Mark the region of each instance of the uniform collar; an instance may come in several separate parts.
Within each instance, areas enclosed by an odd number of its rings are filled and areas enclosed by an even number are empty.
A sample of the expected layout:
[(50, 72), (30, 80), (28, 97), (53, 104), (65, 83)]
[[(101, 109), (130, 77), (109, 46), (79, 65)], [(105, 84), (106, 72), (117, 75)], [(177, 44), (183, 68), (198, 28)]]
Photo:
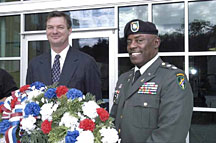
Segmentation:
[(140, 68), (139, 68), (136, 66), (135, 65), (134, 73), (138, 70), (140, 70), (141, 76), (154, 62), (158, 59), (159, 55), (157, 53), (157, 55), (144, 65)]

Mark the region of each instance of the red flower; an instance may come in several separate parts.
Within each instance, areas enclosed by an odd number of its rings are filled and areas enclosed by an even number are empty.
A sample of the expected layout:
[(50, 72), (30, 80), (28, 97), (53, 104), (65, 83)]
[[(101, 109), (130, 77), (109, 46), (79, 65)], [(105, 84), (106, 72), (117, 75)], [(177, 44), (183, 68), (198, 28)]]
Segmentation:
[(16, 96), (15, 98), (13, 98), (10, 105), (12, 109), (14, 108), (18, 99)]
[(97, 108), (96, 110), (101, 120), (101, 121), (106, 122), (104, 121), (108, 120), (109, 116), (109, 114), (105, 109), (101, 108)]
[(60, 98), (62, 98), (60, 97), (68, 92), (68, 88), (65, 86), (59, 86), (58, 88), (57, 86), (56, 93), (57, 97)]
[(42, 122), (41, 126), (41, 130), (42, 130), (44, 134), (47, 134), (51, 131), (52, 127), (51, 129), (52, 120), (50, 123), (48, 120), (44, 120), (46, 121)]
[(82, 128), (84, 130), (89, 130), (93, 132), (93, 131), (95, 128), (95, 124), (92, 120), (88, 119), (85, 119), (81, 121), (79, 125), (79, 128)]
[(27, 90), (30, 86), (31, 85), (25, 85), (20, 88), (20, 92), (23, 92)]

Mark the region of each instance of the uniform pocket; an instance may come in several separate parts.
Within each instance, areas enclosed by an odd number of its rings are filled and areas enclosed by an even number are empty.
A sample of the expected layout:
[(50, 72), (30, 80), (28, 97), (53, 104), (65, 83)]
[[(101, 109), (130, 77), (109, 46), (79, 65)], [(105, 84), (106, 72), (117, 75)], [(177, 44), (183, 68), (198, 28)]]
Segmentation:
[(154, 95), (155, 96), (149, 95), (139, 95), (135, 98), (135, 102), (133, 102), (133, 107), (132, 105), (133, 111), (133, 125), (139, 128), (155, 128), (157, 127), (158, 115), (159, 101), (159, 97)]

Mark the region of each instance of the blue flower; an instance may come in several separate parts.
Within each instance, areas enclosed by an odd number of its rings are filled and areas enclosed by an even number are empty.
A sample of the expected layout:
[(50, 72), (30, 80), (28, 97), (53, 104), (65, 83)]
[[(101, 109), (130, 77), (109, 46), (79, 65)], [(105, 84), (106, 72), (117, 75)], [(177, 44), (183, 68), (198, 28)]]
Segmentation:
[(76, 98), (80, 98), (81, 97), (82, 99), (83, 95), (83, 94), (80, 90), (73, 88), (69, 90), (66, 95), (68, 99), (72, 99), (72, 100)]
[(47, 90), (45, 94), (44, 93), (45, 98), (51, 99), (55, 97), (57, 97), (56, 92), (56, 88), (51, 88)]
[(24, 111), (26, 116), (31, 115), (35, 116), (34, 117), (39, 115), (40, 113), (40, 107), (37, 103), (33, 102), (29, 103), (28, 103), (25, 108)]
[(0, 122), (0, 134), (5, 134), (5, 133), (9, 128), (11, 125), (11, 123), (7, 120), (2, 120), (4, 121)]
[(35, 82), (30, 85), (31, 87), (36, 86), (34, 87), (38, 90), (40, 90), (40, 88), (45, 87), (45, 84), (42, 83), (37, 81), (38, 82)]
[(66, 137), (65, 138), (65, 142), (68, 143), (74, 143), (78, 140), (75, 139), (79, 136), (79, 131), (76, 130), (72, 132), (70, 131), (68, 131)]

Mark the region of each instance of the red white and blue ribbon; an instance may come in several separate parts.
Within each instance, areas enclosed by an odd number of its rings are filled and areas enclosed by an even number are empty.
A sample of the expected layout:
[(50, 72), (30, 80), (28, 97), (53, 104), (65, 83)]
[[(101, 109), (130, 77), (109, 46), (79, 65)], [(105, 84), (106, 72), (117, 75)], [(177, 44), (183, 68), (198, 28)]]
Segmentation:
[[(5, 139), (6, 143), (17, 143), (16, 135), (16, 131), (20, 123), (20, 121), (23, 117), (23, 109), (21, 105), (21, 102), (24, 101), (21, 94), (17, 92), (12, 92), (12, 96), (8, 97), (5, 102), (3, 107), (2, 108), (3, 112), (2, 119), (9, 119), (9, 121), (11, 124), (10, 128), (6, 131), (5, 135)], [(13, 109), (12, 110), (11, 103), (16, 97), (17, 99), (17, 101), (13, 104), (15, 104)]]

